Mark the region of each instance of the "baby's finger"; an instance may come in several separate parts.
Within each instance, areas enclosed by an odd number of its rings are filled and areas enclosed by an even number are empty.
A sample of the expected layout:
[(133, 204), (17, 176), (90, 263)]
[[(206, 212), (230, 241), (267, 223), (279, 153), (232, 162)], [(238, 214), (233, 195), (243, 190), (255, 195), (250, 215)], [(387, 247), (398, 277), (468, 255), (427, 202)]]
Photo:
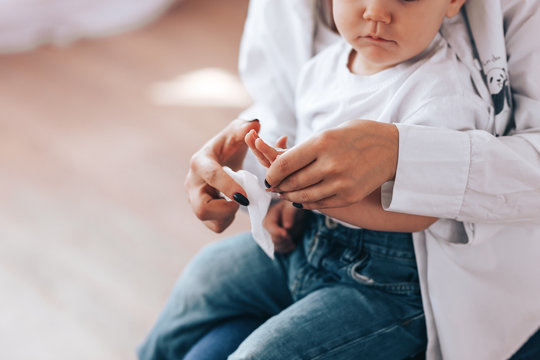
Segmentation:
[(288, 137), (286, 136), (282, 136), (277, 140), (276, 145), (275, 147), (278, 148), (283, 149), (287, 149), (287, 143)]
[(287, 202), (285, 207), (281, 213), (281, 223), (282, 227), (288, 231), (289, 231), (293, 228), (296, 218), (297, 214), (300, 210), (292, 205), (292, 204)]
[(280, 225), (280, 212), (276, 211), (270, 211), (263, 221), (263, 225), (265, 229), (269, 232), (272, 237), (287, 237), (289, 232)]
[(264, 227), (265, 227), (272, 237), (272, 238), (276, 237), (280, 237), (285, 238), (289, 236), (287, 230), (277, 224), (278, 223), (273, 222), (271, 223), (265, 223)]
[(264, 155), (269, 163), (271, 163), (276, 159), (279, 154), (279, 152), (273, 147), (269, 145), (261, 139), (259, 138), (255, 140), (255, 146), (257, 149), (259, 151)]
[(260, 140), (257, 133), (253, 130), (252, 129), (245, 137), (245, 141), (248, 146), (261, 164), (267, 168), (270, 166), (270, 163), (266, 157), (257, 149), (255, 144), (257, 140)]

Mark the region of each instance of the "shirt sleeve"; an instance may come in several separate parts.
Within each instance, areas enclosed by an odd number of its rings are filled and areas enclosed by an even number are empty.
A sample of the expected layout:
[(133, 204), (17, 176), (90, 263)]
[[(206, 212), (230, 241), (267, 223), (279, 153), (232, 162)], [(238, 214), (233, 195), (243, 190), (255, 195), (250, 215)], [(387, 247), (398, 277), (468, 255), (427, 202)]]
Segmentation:
[(486, 131), (478, 130), (460, 131), (405, 124), (398, 124), (399, 134), (399, 158), (395, 182), (386, 183), (383, 187), (383, 205), (387, 210), (479, 223), (523, 224), (540, 225), (540, 80), (540, 41), (530, 41), (530, 36), (540, 29), (540, 4), (533, 0), (502, 1), (506, 31), (505, 35), (509, 72), (513, 96), (516, 128), (509, 136), (495, 137)]
[(277, 1), (273, 0), (251, 0), (240, 49), (239, 64), (239, 69), (244, 85), (255, 103), (240, 116), (244, 118), (258, 118), (261, 123), (261, 136), (266, 136), (265, 140), (271, 142), (276, 140), (283, 135), (287, 135), (290, 141), (294, 143), (296, 129), (294, 92), (298, 75), (303, 64), (313, 56), (313, 39), (315, 23), (313, 16), (312, 2), (304, 0)]
[[(253, 105), (238, 116), (245, 119), (259, 119), (261, 124), (260, 136), (270, 144), (274, 144), (280, 136), (287, 135), (289, 147), (295, 142), (296, 130), (295, 104), (294, 94), (297, 78), (303, 64), (313, 56), (313, 36), (315, 29), (315, 21), (313, 17), (313, 2), (304, 0), (289, 0), (285, 1), (267, 0), (250, 0), (248, 14), (245, 25), (240, 49), (239, 62), (239, 70), (244, 84), (253, 101)], [(249, 151), (243, 167), (261, 176), (264, 172), (254, 156)]]

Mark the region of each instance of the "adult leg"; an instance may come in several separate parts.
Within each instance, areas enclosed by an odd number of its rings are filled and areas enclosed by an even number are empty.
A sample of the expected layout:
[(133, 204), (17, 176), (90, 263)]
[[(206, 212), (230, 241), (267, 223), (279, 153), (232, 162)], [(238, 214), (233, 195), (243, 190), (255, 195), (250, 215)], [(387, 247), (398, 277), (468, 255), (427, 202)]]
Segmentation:
[(244, 316), (263, 319), (273, 316), (292, 303), (292, 298), (287, 287), (286, 276), (282, 267), (279, 263), (268, 258), (252, 239), (250, 234), (243, 234), (209, 245), (199, 253), (186, 268), (175, 286), (167, 304), (154, 327), (138, 351), (139, 359), (146, 360), (179, 359), (206, 333), (223, 321)]
[(427, 340), (425, 326), (425, 320), (422, 310), (415, 305), (407, 305), (408, 301), (404, 298), (400, 300), (399, 296), (394, 299), (383, 292), (375, 289), (360, 291), (356, 288), (345, 286), (334, 286), (320, 289), (311, 293), (267, 321), (252, 333), (229, 358), (229, 360), (247, 359), (266, 360), (286, 359), (291, 360), (302, 359), (319, 360), (328, 359), (337, 360), (360, 359), (405, 359), (424, 352)]
[(216, 326), (195, 343), (186, 355), (183, 360), (226, 360), (229, 355), (233, 353), (241, 342), (245, 340), (253, 331), (263, 323), (263, 320), (254, 318), (243, 317), (226, 321)]

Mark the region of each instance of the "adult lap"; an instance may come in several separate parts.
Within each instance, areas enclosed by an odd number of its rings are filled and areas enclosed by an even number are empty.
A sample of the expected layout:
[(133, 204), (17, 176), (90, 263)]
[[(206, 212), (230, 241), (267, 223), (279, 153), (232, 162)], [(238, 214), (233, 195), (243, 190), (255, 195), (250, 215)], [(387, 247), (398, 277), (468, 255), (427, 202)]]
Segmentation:
[(275, 360), (280, 359), (331, 359), (336, 360), (357, 358), (360, 353), (363, 358), (374, 359), (405, 358), (424, 352), (426, 343), (425, 320), (422, 311), (405, 318), (395, 317), (395, 312), (388, 307), (381, 306), (384, 302), (378, 290), (371, 290), (372, 294), (362, 294), (352, 287), (337, 286), (323, 288), (311, 293), (267, 321), (252, 333), (228, 359), (232, 360), (241, 359)]
[(181, 358), (200, 339), (209, 331), (221, 323), (240, 317), (250, 317), (264, 320), (278, 313), (292, 302), (283, 270), (278, 262), (270, 260), (257, 245), (249, 234), (240, 234), (205, 247), (188, 265), (176, 284), (168, 301), (155, 326), (139, 350), (139, 359)]
[(249, 233), (245, 233), (222, 240), (208, 246), (201, 251), (186, 268), (176, 287), (179, 291), (189, 289), (190, 296), (194, 302), (207, 301), (213, 304), (222, 303), (229, 308), (236, 307), (236, 311), (255, 316), (268, 317), (277, 313), (292, 302), (286, 285), (286, 281), (283, 269), (279, 263), (268, 258), (255, 242)]

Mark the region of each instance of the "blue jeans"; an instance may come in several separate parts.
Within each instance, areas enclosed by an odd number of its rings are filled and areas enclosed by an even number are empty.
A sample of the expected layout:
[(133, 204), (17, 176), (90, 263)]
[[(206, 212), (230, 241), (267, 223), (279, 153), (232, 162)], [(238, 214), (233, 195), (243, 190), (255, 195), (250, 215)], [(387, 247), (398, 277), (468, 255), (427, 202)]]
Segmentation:
[(414, 251), (410, 234), (380, 232), (350, 229), (329, 221), (322, 215), (312, 215), (309, 220), (303, 239), (295, 251), (272, 262), (257, 246), (248, 233), (230, 238), (207, 247), (190, 263), (176, 285), (166, 307), (139, 352), (140, 360), (181, 359), (195, 343), (218, 324), (240, 317), (260, 319), (263, 323), (247, 337), (228, 359), (292, 359), (341, 359), (362, 358), (371, 359), (406, 358), (424, 351), (426, 344), (425, 321), (422, 308)]
[[(225, 360), (252, 331), (261, 324), (254, 319), (248, 318), (239, 318), (218, 325), (197, 342), (189, 351), (184, 360)], [(509, 359), (512, 360), (529, 360), (540, 359), (540, 329)], [(426, 360), (423, 353), (409, 360)]]

